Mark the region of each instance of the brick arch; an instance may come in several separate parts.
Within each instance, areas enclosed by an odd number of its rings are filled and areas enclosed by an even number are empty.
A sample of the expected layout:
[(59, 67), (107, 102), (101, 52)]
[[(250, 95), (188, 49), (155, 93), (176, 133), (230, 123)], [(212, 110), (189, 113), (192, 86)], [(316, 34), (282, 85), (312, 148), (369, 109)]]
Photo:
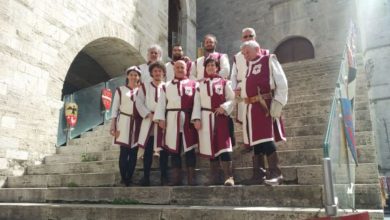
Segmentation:
[(281, 64), (282, 63), (292, 62), (296, 61), (315, 58), (315, 52), (314, 47), (311, 41), (308, 39), (304, 37), (300, 36), (291, 36), (281, 41), (275, 49), (274, 52), (277, 56)]

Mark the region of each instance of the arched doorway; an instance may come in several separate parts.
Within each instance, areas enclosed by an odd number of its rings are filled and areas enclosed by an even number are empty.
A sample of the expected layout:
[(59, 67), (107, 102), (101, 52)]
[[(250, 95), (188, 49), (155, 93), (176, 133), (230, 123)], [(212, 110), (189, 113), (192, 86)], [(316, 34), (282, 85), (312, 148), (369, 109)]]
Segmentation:
[(137, 50), (127, 42), (118, 38), (108, 37), (106, 38), (99, 38), (87, 44), (76, 56), (69, 67), (64, 83), (62, 91), (62, 96), (72, 93), (81, 89), (89, 87), (108, 80), (122, 74), (125, 69), (130, 66), (139, 64), (143, 62), (143, 59)]
[(307, 39), (303, 37), (293, 37), (284, 41), (276, 48), (274, 52), (277, 56), (280, 63), (286, 63), (291, 62), (308, 59), (312, 59), (315, 57), (314, 52), (314, 48), (311, 42)]

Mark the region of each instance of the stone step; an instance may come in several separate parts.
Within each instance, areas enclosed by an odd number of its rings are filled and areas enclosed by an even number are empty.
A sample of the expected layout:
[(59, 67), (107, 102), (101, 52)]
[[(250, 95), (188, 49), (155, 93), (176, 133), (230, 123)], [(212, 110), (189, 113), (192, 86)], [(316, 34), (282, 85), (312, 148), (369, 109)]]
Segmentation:
[(294, 80), (298, 80), (309, 77), (317, 77), (326, 76), (334, 78), (332, 77), (337, 77), (340, 69), (340, 67), (334, 66), (323, 66), (321, 67), (312, 67), (300, 69), (288, 70), (284, 70), (286, 75), (287, 79)]
[[(118, 160), (113, 158), (112, 160), (107, 160), (83, 162), (74, 162), (60, 163), (36, 165), (32, 166), (28, 166), (26, 170), (26, 174), (61, 174), (84, 173), (105, 172), (109, 172), (116, 171), (118, 167)], [(281, 166), (293, 166), (314, 165), (321, 164), (322, 154), (322, 149), (310, 149), (312, 150), (298, 151), (294, 150), (288, 151), (283, 151), (279, 153), (280, 163)], [(241, 156), (233, 156), (233, 163), (235, 167), (241, 167), (252, 166), (252, 153), (248, 153)], [(196, 168), (205, 168), (209, 167), (209, 159), (198, 158)], [(154, 159), (153, 162), (152, 167), (156, 168), (159, 167), (158, 163), (158, 159)], [(137, 160), (137, 168), (142, 168), (143, 164), (142, 160)], [(114, 155), (111, 157), (119, 157)]]
[[(310, 207), (321, 208), (323, 205), (323, 187), (320, 185), (283, 185), (271, 187), (261, 185), (253, 186), (238, 186), (233, 187), (217, 186), (191, 186), (169, 187), (72, 187), (50, 188), (4, 188), (0, 189), (0, 202), (35, 202), (80, 203), (84, 202), (93, 203), (104, 203), (109, 204), (119, 200), (129, 201), (133, 204), (152, 204), (202, 206), (239, 206), (290, 207)], [(356, 208), (377, 209), (381, 209), (380, 192), (378, 184), (356, 184)]]
[[(290, 220), (310, 219), (325, 216), (324, 210), (316, 208), (299, 208), (277, 207), (248, 207), (226, 206), (189, 206), (167, 205), (136, 205), (90, 204), (71, 204), (41, 203), (0, 203), (0, 219), (26, 220), (27, 219), (58, 219), (77, 220), (100, 219), (122, 220), (123, 219), (142, 219), (146, 220), (169, 219), (173, 220), (190, 219), (201, 219), (205, 220), (218, 219), (233, 220), (242, 219), (245, 215), (245, 219)], [(364, 212), (369, 211), (370, 220), (383, 220), (383, 210), (355, 210), (358, 212)], [(347, 214), (352, 213), (352, 210), (340, 210), (338, 211)]]
[[(30, 184), (45, 184), (40, 182), (42, 177), (36, 177), (39, 175), (43, 176), (59, 174), (71, 174), (110, 173), (114, 173), (118, 172), (118, 161), (114, 160), (110, 161), (91, 162), (79, 163), (74, 163), (50, 165), (46, 165), (35, 167), (28, 169), (27, 175), (19, 177), (8, 177), (11, 178), (7, 181), (12, 187), (12, 184), (27, 184), (26, 187)], [(281, 166), (282, 171), (285, 178), (286, 183), (295, 183), (307, 185), (308, 184), (322, 184), (322, 165), (304, 165), (298, 166)], [(369, 171), (369, 173), (365, 173), (365, 175), (360, 175), (356, 177), (356, 183), (370, 183), (377, 182), (378, 171), (376, 171), (377, 167), (375, 164), (367, 163), (362, 163), (355, 169), (362, 171)], [(251, 162), (249, 159), (247, 167), (234, 168), (234, 173), (237, 183), (240, 183), (242, 180), (250, 178), (252, 174)], [(208, 161), (205, 161), (204, 166), (198, 166), (197, 173), (199, 184), (205, 184), (207, 181), (209, 172), (208, 165)], [(155, 168), (153, 170), (153, 184), (159, 185), (159, 170)], [(142, 168), (137, 168), (134, 178), (136, 184), (141, 177), (142, 175)], [(35, 182), (34, 178), (39, 178)], [(344, 172), (344, 170), (340, 170), (340, 172)], [(103, 186), (106, 182), (103, 184), (98, 183)], [(156, 165), (153, 167), (159, 167)]]
[[(92, 161), (118, 160), (119, 152), (118, 147), (114, 146), (112, 150), (89, 152), (83, 153), (82, 155), (77, 153), (69, 154), (59, 154), (45, 157), (44, 162), (47, 165), (53, 165), (57, 163), (85, 162)], [(307, 149), (304, 151), (297, 149), (278, 149), (278, 151), (282, 166), (283, 165), (301, 165), (318, 164), (322, 157), (322, 151), (318, 149), (313, 149), (311, 150)], [(248, 160), (252, 157), (253, 152), (247, 152), (242, 151), (243, 148), (238, 147), (233, 150), (232, 156), (234, 162), (240, 167), (239, 161), (243, 161)], [(203, 166), (203, 161), (209, 161), (206, 159), (198, 157), (199, 166)], [(158, 164), (158, 158), (153, 158), (156, 160), (156, 164)]]

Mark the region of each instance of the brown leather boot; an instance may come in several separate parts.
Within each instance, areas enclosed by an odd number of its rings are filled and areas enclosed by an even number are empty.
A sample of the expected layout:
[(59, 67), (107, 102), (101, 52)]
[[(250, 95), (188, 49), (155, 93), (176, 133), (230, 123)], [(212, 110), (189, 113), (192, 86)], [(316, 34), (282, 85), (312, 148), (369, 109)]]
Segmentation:
[(269, 177), (263, 182), (267, 185), (273, 186), (275, 185), (279, 185), (282, 183), (283, 179), (282, 173), (279, 167), (279, 160), (277, 152), (275, 150), (275, 152), (268, 156), (267, 157), (268, 164), (269, 168)]
[(168, 186), (181, 186), (182, 184), (182, 177), (181, 172), (182, 172), (181, 168), (172, 168), (171, 182), (169, 182)]
[(264, 162), (264, 158), (263, 154), (259, 154), (261, 155), (255, 155), (252, 157), (253, 167), (252, 172), (252, 177), (249, 179), (242, 181), (242, 184), (245, 185), (260, 185), (264, 183), (265, 175), (266, 177), (266, 172), (264, 168), (265, 166)]
[(216, 161), (210, 161), (210, 166), (209, 179), (206, 185), (217, 185), (221, 184), (220, 171), (220, 164), (218, 160), (214, 160)]
[(232, 161), (222, 161), (222, 167), (223, 169), (225, 182), (224, 183), (225, 186), (233, 186), (235, 185), (233, 175)]
[(195, 168), (193, 167), (188, 167), (187, 170), (187, 182), (189, 186), (194, 186), (196, 185), (195, 180)]

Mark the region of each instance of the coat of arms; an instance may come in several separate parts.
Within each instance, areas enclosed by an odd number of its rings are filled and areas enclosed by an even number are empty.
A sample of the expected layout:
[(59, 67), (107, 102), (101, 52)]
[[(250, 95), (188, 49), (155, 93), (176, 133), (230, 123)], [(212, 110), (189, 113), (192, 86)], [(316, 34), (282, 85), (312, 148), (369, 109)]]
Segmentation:
[(223, 93), (223, 89), (222, 85), (215, 85), (215, 90), (218, 95), (222, 95)]
[(258, 64), (254, 66), (252, 71), (253, 72), (251, 73), (256, 75), (260, 73), (261, 71), (262, 65), (260, 64)]
[(193, 94), (193, 88), (191, 87), (185, 87), (185, 94), (188, 96), (192, 96)]

